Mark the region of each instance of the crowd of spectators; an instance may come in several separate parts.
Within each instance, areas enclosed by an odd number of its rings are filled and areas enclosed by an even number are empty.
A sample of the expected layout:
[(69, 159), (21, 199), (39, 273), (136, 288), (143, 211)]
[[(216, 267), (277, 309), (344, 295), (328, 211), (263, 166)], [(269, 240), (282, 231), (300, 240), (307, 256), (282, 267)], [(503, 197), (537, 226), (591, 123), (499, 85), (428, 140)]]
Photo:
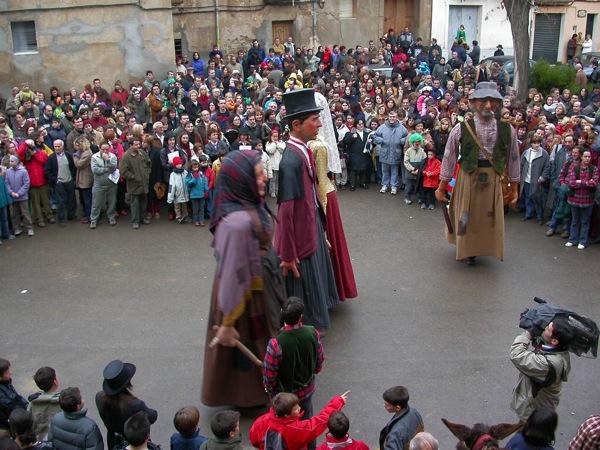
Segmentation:
[[(350, 49), (343, 45), (320, 46), (315, 50), (294, 43), (291, 37), (283, 43), (278, 39), (266, 50), (254, 39), (250, 48), (225, 56), (216, 45), (205, 61), (197, 51), (191, 57), (179, 56), (173, 69), (159, 79), (148, 69), (144, 78), (126, 87), (117, 79), (110, 93), (98, 78), (80, 90), (53, 86), (47, 94), (30, 89), (28, 81), (14, 87), (0, 118), (0, 153), (5, 173), (15, 156), (26, 170), (1, 198), (3, 238), (11, 238), (26, 229), (32, 236), (36, 227), (59, 221), (60, 226), (75, 218), (75, 190), (79, 190), (80, 221), (95, 228), (101, 210), (105, 209), (111, 226), (116, 223), (115, 218), (129, 214), (130, 200), (124, 177), (116, 177), (116, 191), (94, 187), (98, 176), (109, 176), (116, 168), (135, 137), (152, 162), (144, 217), (137, 221), (142, 224), (160, 218), (160, 209), (170, 186), (172, 173), (183, 170), (183, 179), (196, 178), (190, 162), (197, 160), (200, 167), (202, 192), (194, 210), (189, 194), (191, 186), (183, 182), (181, 201), (167, 203), (168, 218), (202, 227), (211, 210), (212, 189), (218, 174), (220, 157), (232, 150), (250, 147), (262, 152), (267, 177), (277, 179), (278, 164), (286, 137), (283, 91), (312, 86), (328, 98), (339, 144), (342, 172), (334, 176), (339, 189), (382, 181), (378, 145), (373, 145), (357, 158), (358, 145), (345, 134), (364, 129), (367, 134), (385, 124), (391, 111), (409, 132), (404, 151), (408, 150), (411, 135), (418, 132), (425, 156), (430, 149), (441, 160), (450, 129), (460, 121), (470, 118), (469, 95), (478, 81), (495, 81), (505, 100), (498, 117), (516, 127), (525, 163), (547, 153), (537, 181), (541, 189), (530, 188), (531, 169), (522, 175), (529, 181), (520, 188), (525, 218), (549, 224), (548, 235), (554, 235), (559, 220), (563, 219), (563, 238), (570, 237), (570, 206), (590, 208), (591, 224), (589, 235), (597, 242), (597, 205), (592, 207), (597, 174), (590, 170), (583, 202), (570, 199), (569, 170), (575, 174), (571, 147), (590, 152), (590, 167), (598, 167), (598, 143), (595, 138), (600, 105), (600, 85), (594, 85), (591, 93), (586, 86), (573, 93), (568, 89), (539, 92), (533, 87), (525, 100), (518, 99), (501, 64), (481, 62), (478, 43), (454, 42), (447, 59), (434, 37), (428, 47), (407, 28), (397, 35), (391, 29), (380, 40)], [(93, 156), (103, 147), (118, 160), (116, 167), (93, 173)], [(420, 192), (424, 176), (411, 179), (417, 166), (401, 159), (402, 184)], [(63, 165), (48, 162), (57, 145), (63, 148), (72, 175), (66, 174)], [(25, 208), (20, 206), (9, 224), (7, 204), (13, 201), (30, 204), (30, 218)], [(533, 135), (541, 137), (540, 152), (529, 152)], [(434, 203), (419, 194), (419, 202), (428, 210)], [(435, 176), (426, 180), (428, 190), (436, 187)], [(175, 211), (176, 203), (189, 203), (188, 209)], [(173, 158), (181, 157), (181, 170), (174, 167)], [(29, 177), (28, 195), (23, 191), (26, 173)], [(273, 181), (269, 194), (275, 198), (276, 188)], [(585, 223), (588, 211), (576, 216)], [(576, 245), (587, 246), (588, 242), (577, 238)]]
[[(115, 360), (109, 363), (104, 370), (102, 390), (96, 394), (96, 406), (107, 432), (107, 446), (97, 423), (86, 415), (88, 411), (79, 388), (73, 387), (60, 388), (56, 372), (52, 367), (42, 367), (32, 376), (39, 390), (24, 398), (15, 389), (12, 383), (12, 370), (9, 360), (0, 358), (0, 449), (5, 450), (128, 450), (161, 450), (160, 443), (151, 440), (151, 425), (157, 421), (159, 413), (133, 395), (131, 381), (137, 369), (133, 364)], [(301, 450), (327, 430), (326, 439), (317, 449), (322, 450), (341, 448), (368, 450), (368, 445), (349, 436), (350, 422), (342, 410), (350, 391), (336, 396), (314, 417), (303, 420), (297, 395), (283, 392), (274, 397), (270, 412), (258, 418), (250, 429), (250, 440), (256, 448)], [(212, 437), (205, 437), (199, 433), (200, 412), (194, 405), (179, 408), (173, 419), (174, 430), (168, 447), (173, 450), (242, 450), (240, 428), (240, 412), (225, 410), (215, 413), (210, 422)], [(438, 450), (438, 442), (431, 434), (424, 431), (423, 419), (417, 410), (409, 406), (409, 392), (404, 386), (395, 386), (382, 393), (385, 410), (394, 416), (381, 431), (379, 442), (380, 450)], [(538, 448), (552, 450), (558, 417), (552, 408), (542, 407), (535, 409), (524, 424), (524, 428), (509, 441), (506, 448), (517, 450)], [(569, 446), (569, 450), (592, 450), (597, 448), (600, 431), (599, 416), (593, 415), (580, 426)]]

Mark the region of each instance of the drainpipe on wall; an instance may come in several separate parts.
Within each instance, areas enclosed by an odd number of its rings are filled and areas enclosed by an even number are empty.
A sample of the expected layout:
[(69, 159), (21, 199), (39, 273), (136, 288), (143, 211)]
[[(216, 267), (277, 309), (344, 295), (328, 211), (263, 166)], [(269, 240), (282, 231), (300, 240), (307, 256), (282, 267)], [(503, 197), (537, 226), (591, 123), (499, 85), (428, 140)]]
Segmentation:
[(220, 48), (220, 30), (219, 11), (219, 4), (218, 0), (215, 0), (215, 9), (216, 29), (216, 43)]
[(317, 40), (317, 18), (318, 4), (318, 0), (314, 0), (313, 3), (313, 47), (314, 47)]

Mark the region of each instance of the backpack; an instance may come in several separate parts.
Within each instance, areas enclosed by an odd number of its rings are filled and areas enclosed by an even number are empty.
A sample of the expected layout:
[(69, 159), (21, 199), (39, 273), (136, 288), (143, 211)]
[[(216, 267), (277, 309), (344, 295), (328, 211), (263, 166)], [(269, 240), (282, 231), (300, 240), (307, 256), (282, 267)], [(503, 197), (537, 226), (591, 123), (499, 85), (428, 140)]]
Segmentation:
[(269, 429), (266, 433), (264, 439), (264, 450), (285, 450), (287, 447), (283, 438), (281, 434), (277, 431)]

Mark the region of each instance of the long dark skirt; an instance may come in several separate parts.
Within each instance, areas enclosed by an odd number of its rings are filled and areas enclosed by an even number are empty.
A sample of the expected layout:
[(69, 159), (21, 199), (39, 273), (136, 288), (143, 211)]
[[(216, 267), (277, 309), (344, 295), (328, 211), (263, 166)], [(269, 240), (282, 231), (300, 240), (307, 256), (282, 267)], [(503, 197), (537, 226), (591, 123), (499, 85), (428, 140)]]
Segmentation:
[[(216, 294), (221, 280), (215, 277), (205, 344), (204, 363), (204, 371), (201, 396), (201, 402), (208, 406), (226, 406), (251, 407), (265, 405), (270, 401), (264, 389), (261, 368), (254, 365), (242, 352), (235, 348), (217, 345), (211, 349), (208, 345), (216, 335), (213, 326), (221, 323), (222, 315), (217, 306)], [(250, 349), (261, 361), (264, 357), (269, 339), (276, 335), (280, 327), (280, 313), (285, 294), (285, 288), (278, 257), (272, 247), (263, 259), (263, 278), (264, 286), (262, 292), (253, 291), (251, 300), (247, 302), (244, 314), (236, 321), (235, 326), (240, 335), (240, 341)]]
[(305, 306), (303, 323), (319, 327), (326, 328), (330, 327), (329, 309), (334, 307), (339, 303), (339, 299), (331, 260), (325, 239), (322, 223), (319, 214), (317, 214), (317, 251), (309, 257), (300, 261), (298, 268), (301, 276), (297, 278), (290, 272), (285, 279), (288, 296), (295, 296), (304, 300)]

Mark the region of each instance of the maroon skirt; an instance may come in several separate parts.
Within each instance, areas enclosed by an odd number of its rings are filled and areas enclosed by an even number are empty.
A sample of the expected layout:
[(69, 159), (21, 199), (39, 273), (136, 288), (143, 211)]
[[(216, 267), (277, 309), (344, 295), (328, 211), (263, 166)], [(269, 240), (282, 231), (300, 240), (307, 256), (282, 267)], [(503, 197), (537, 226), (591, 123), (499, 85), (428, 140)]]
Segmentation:
[(344, 301), (348, 298), (356, 298), (358, 294), (351, 261), (348, 249), (338, 204), (336, 192), (333, 191), (327, 194), (326, 227), (327, 238), (331, 246), (330, 254), (333, 267), (336, 284), (340, 301)]

